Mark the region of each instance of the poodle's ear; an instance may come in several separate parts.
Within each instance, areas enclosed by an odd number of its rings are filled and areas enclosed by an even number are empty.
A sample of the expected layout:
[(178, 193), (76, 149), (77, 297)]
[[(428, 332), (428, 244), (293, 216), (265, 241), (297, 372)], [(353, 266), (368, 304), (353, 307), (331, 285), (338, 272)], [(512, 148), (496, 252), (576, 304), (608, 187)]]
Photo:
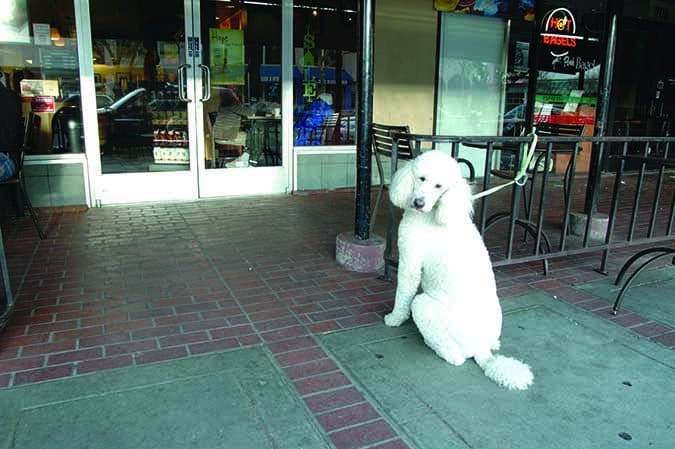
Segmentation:
[(449, 185), (447, 189), (437, 202), (435, 219), (439, 224), (446, 225), (457, 219), (462, 219), (467, 216), (471, 219), (473, 215), (473, 206), (472, 195), (470, 187), (466, 180), (458, 174), (454, 181)]
[(414, 180), (413, 167), (414, 161), (411, 161), (402, 166), (400, 166), (394, 174), (389, 189), (389, 197), (391, 202), (396, 206), (400, 208), (405, 208), (410, 206), (411, 196), (414, 184)]

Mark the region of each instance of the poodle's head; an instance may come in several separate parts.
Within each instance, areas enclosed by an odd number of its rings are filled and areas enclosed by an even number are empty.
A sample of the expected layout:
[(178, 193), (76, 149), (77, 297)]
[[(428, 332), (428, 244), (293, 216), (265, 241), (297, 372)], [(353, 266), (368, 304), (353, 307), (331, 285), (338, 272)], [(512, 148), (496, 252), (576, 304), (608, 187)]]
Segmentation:
[(473, 211), (470, 188), (461, 174), (459, 165), (453, 158), (439, 150), (432, 150), (423, 153), (395, 172), (389, 191), (391, 202), (398, 207), (405, 209), (411, 209), (424, 213), (434, 212), (436, 221), (443, 225), (449, 223), (454, 219), (470, 217)]

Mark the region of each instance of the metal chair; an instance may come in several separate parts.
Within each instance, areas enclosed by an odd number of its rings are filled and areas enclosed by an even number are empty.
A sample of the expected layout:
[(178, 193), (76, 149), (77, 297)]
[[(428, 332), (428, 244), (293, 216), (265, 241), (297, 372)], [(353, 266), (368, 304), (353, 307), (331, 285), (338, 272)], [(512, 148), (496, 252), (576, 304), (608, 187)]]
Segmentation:
[(281, 121), (277, 119), (264, 119), (262, 122), (263, 143), (262, 148), (265, 166), (278, 166), (282, 165), (281, 142)]
[(320, 145), (339, 144), (339, 138), (340, 134), (338, 125), (339, 121), (339, 113), (334, 113), (327, 115), (324, 119), (320, 129)]
[[(391, 158), (393, 141), (391, 133), (410, 133), (409, 125), (388, 125), (372, 123), (371, 129), (372, 143), (372, 150), (375, 156), (379, 178), (380, 188), (371, 216), (371, 232), (374, 227), (376, 221), (377, 213), (382, 197), (384, 191), (388, 189), (385, 179), (384, 169), (382, 163), (382, 157)], [(399, 139), (397, 149), (397, 158), (400, 160), (411, 160), (414, 156), (410, 141), (403, 139)], [(391, 173), (392, 175), (396, 167), (392, 167)]]
[(41, 227), (36, 213), (26, 192), (23, 175), (23, 163), (26, 150), (30, 149), (35, 143), (35, 138), (38, 134), (40, 129), (40, 117), (31, 112), (28, 116), (25, 123), (23, 143), (21, 147), (15, 151), (9, 153), (9, 157), (13, 160), (16, 168), (14, 175), (10, 178), (0, 181), (0, 187), (7, 186), (15, 186), (21, 198), (17, 198), (17, 202), (22, 211), (24, 204), (28, 209), (29, 213), (38, 233), (40, 239), (44, 239), (45, 235)]

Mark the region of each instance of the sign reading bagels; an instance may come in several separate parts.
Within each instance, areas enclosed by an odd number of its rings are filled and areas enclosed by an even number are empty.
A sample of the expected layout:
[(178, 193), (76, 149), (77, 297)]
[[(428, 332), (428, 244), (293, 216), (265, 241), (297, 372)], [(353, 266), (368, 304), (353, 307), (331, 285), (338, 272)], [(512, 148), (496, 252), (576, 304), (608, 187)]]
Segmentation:
[(545, 18), (541, 35), (541, 42), (549, 51), (552, 56), (557, 57), (568, 55), (571, 48), (577, 47), (577, 42), (585, 38), (576, 35), (576, 22), (572, 13), (567, 8), (558, 8), (551, 11)]
[(568, 8), (554, 8), (545, 15), (541, 24), (540, 39), (539, 43), (540, 69), (547, 71), (572, 74), (592, 69), (599, 64), (597, 39), (589, 38), (577, 34), (578, 25), (575, 16)]

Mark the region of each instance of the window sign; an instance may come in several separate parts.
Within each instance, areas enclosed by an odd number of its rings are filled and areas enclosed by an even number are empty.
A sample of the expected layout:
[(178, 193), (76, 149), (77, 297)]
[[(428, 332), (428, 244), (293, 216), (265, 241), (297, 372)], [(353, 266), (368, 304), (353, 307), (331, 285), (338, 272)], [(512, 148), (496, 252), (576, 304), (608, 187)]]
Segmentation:
[(574, 74), (592, 69), (600, 64), (598, 40), (578, 34), (579, 26), (572, 12), (566, 8), (557, 8), (548, 12), (544, 17), (542, 22), (539, 40), (540, 46), (539, 57), (540, 61), (539, 69), (552, 72)]
[(37, 96), (32, 98), (31, 103), (31, 110), (34, 112), (47, 112), (51, 113), (55, 112), (55, 98), (51, 96)]
[(30, 98), (40, 96), (59, 96), (59, 84), (57, 80), (41, 80), (25, 79), (20, 82), (21, 97)]
[(315, 36), (308, 33), (303, 37), (303, 47), (304, 53), (302, 58), (303, 82), (303, 96), (306, 102), (311, 102), (317, 95), (317, 77), (312, 75), (311, 67), (315, 66), (315, 60), (312, 51), (315, 47)]
[(237, 29), (231, 29), (209, 28), (210, 55), (212, 78), (212, 85), (245, 85), (244, 41), (244, 31)]

